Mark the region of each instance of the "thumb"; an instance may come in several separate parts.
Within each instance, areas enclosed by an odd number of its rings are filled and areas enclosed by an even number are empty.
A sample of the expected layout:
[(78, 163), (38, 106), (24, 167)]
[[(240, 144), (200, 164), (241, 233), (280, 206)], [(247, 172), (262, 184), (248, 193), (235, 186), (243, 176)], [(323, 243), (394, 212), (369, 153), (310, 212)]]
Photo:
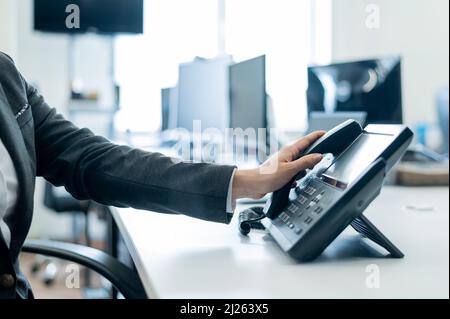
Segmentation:
[(298, 172), (308, 169), (311, 169), (321, 161), (323, 157), (321, 154), (311, 154), (300, 158), (292, 162), (291, 163), (295, 171)]

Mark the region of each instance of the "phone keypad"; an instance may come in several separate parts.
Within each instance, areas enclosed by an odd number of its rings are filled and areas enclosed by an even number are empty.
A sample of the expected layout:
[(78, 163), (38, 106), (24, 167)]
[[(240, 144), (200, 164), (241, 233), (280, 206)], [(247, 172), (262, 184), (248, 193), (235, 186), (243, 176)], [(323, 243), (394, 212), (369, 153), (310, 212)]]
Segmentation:
[(310, 196), (314, 195), (316, 193), (317, 189), (311, 186), (309, 186), (303, 191)]
[(297, 241), (315, 225), (318, 220), (322, 218), (326, 210), (334, 201), (334, 195), (333, 190), (330, 189), (330, 195), (327, 191), (328, 188), (320, 182), (312, 181), (305, 187), (298, 190), (296, 199), (290, 203), (274, 222), (277, 228), (281, 230), (287, 238), (293, 242)]

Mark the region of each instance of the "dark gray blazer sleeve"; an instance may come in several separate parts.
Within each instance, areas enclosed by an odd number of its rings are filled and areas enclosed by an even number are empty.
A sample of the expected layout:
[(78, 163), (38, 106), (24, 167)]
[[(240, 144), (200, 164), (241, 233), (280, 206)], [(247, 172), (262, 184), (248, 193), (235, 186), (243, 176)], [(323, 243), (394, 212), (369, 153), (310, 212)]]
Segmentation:
[(86, 129), (80, 129), (57, 113), (54, 109), (50, 108), (36, 89), (29, 85), (22, 79), (25, 86), (34, 121), (37, 164), (37, 174), (45, 178), (55, 185), (59, 186), (64, 185), (71, 194), (78, 199), (92, 199), (102, 204), (120, 207), (129, 207), (166, 213), (177, 213), (214, 222), (230, 223), (231, 215), (226, 213), (226, 204), (228, 189), (234, 167), (217, 165), (188, 163), (167, 157), (158, 153), (152, 153), (124, 146), (116, 145)]

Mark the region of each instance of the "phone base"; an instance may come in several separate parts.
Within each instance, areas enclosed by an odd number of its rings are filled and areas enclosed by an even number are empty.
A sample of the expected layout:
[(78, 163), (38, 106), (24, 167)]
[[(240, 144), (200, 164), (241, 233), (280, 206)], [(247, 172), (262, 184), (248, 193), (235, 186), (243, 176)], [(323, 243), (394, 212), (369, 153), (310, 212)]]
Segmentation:
[(396, 258), (403, 258), (404, 254), (374, 225), (370, 222), (368, 218), (362, 214), (353, 220), (351, 224), (352, 227), (363, 236), (371, 240), (387, 250), (390, 254), (391, 257)]

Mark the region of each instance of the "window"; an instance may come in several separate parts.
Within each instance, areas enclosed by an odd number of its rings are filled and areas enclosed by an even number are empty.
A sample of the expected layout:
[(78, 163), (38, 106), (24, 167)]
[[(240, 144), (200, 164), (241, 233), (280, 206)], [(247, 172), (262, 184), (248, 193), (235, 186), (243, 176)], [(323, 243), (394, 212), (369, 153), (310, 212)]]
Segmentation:
[[(273, 113), (276, 126), (284, 130), (300, 130), (306, 127), (306, 66), (312, 62), (326, 62), (330, 54), (331, 40), (328, 36), (331, 32), (331, 0), (309, 1), (287, 0), (146, 0), (145, 5), (145, 30), (143, 36), (121, 37), (117, 40), (116, 51), (116, 77), (122, 89), (121, 104), (122, 108), (117, 120), (119, 130), (130, 129), (136, 131), (156, 131), (160, 126), (160, 88), (177, 85), (178, 64), (192, 60), (196, 56), (210, 58), (222, 53), (231, 54), (236, 62), (263, 54), (267, 55), (267, 90), (273, 101)], [(316, 33), (323, 40), (317, 41)]]
[(267, 91), (273, 102), (273, 113), (277, 127), (284, 129), (298, 129), (304, 127), (305, 114), (306, 66), (309, 58), (310, 48), (310, 6), (308, 1), (284, 0), (226, 0), (226, 50), (238, 61), (266, 53), (266, 67)]
[(147, 0), (144, 4), (144, 34), (139, 36), (120, 36), (116, 43), (116, 78), (121, 88), (121, 110), (117, 118), (116, 123), (119, 130), (130, 129), (134, 131), (156, 131), (161, 125), (160, 97), (160, 90), (166, 87), (175, 86), (177, 82), (179, 64), (192, 60), (195, 56), (214, 57), (217, 53), (217, 32), (218, 25), (217, 2), (209, 0)]

